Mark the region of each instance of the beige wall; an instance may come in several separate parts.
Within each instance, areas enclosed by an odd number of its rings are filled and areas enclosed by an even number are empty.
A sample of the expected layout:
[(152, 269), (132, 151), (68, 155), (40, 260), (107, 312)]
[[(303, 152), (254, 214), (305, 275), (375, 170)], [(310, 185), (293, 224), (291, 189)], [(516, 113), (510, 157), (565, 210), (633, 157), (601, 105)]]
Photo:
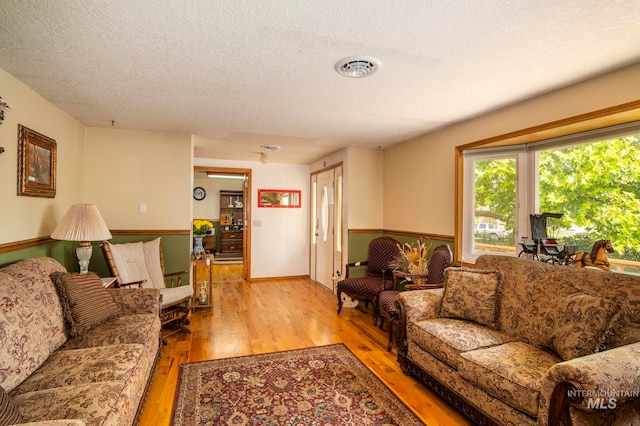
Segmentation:
[[(8, 74), (0, 68), (0, 95), (11, 108), (5, 113), (5, 119), (0, 126), (0, 145), (6, 149), (0, 156), (0, 239), (0, 244), (47, 236), (52, 232), (58, 222), (72, 204), (84, 202), (84, 195), (82, 186), (84, 145), (84, 126), (51, 104), (41, 96)], [(55, 198), (46, 198), (17, 196), (17, 145), (18, 123), (55, 140), (57, 145), (57, 193)]]
[(622, 104), (640, 99), (640, 68), (639, 64), (491, 113), (406, 142), (385, 151), (384, 162), (384, 228), (444, 235), (453, 235), (455, 218), (455, 180), (454, 147), (472, 142), (518, 130)]
[[(193, 173), (191, 135), (99, 128), (86, 128), (85, 177), (85, 202), (97, 204), (109, 229), (124, 230), (148, 229), (153, 230), (186, 230), (191, 228), (192, 192)], [(147, 213), (140, 213), (140, 203), (147, 203)]]
[(383, 203), (384, 157), (384, 152), (377, 149), (347, 148), (347, 159), (344, 165), (345, 183), (345, 210), (347, 217), (347, 225), (349, 229), (383, 229), (383, 214), (382, 207)]
[(194, 179), (194, 188), (199, 186), (205, 189), (206, 195), (203, 200), (198, 200), (192, 199), (193, 209), (193, 219), (200, 219), (219, 220), (220, 212), (220, 190), (235, 190), (242, 191), (244, 188), (244, 180), (211, 178), (207, 177), (205, 173), (200, 172), (195, 174)]

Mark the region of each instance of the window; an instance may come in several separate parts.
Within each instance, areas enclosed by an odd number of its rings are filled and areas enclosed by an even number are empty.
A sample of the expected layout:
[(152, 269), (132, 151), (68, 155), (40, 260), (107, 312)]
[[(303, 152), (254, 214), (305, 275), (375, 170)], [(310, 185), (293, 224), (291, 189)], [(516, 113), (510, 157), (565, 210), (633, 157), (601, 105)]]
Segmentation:
[[(473, 262), (481, 253), (517, 254), (536, 237), (557, 240), (559, 246), (576, 246), (579, 252), (590, 252), (594, 242), (601, 239), (610, 239), (617, 251), (609, 255), (610, 259), (622, 259), (611, 269), (632, 273), (640, 273), (640, 227), (637, 222), (640, 215), (640, 121), (526, 144), (463, 150), (464, 177), (462, 220), (462, 261)], [(532, 225), (530, 214), (557, 213), (544, 218), (542, 229)]]

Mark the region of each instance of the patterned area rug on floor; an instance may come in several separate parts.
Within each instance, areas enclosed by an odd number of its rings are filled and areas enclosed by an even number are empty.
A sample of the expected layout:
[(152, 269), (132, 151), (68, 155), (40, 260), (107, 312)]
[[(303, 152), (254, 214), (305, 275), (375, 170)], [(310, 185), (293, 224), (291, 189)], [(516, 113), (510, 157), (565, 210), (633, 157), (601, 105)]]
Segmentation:
[(179, 426), (204, 425), (306, 425), (402, 425), (425, 425), (342, 343), (327, 346), (184, 364), (180, 366), (179, 381), (174, 404), (172, 425)]

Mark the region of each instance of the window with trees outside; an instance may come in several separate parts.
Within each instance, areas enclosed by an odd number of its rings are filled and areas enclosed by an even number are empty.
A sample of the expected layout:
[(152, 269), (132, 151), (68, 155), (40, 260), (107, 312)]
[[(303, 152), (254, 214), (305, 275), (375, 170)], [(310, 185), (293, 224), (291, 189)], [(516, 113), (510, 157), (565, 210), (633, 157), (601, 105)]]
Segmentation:
[[(463, 185), (462, 238), (462, 260), (473, 262), (479, 254), (488, 253), (514, 255), (527, 254), (527, 247), (531, 248), (534, 236), (540, 237), (541, 229), (532, 229), (530, 214), (553, 213), (543, 219), (545, 237), (556, 240), (559, 248), (567, 247), (578, 252), (590, 252), (595, 241), (606, 239), (612, 242), (615, 252), (608, 254), (612, 271), (640, 274), (640, 123), (636, 122), (526, 144), (463, 150), (464, 180)], [(539, 260), (545, 260), (538, 249)]]

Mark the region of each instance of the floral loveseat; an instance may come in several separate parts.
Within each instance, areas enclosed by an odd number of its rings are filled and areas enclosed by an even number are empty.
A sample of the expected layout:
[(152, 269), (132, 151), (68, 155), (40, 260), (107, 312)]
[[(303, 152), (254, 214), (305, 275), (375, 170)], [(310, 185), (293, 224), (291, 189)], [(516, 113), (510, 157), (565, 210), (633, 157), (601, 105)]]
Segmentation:
[(159, 316), (160, 292), (155, 289), (117, 290), (104, 288), (100, 279), (94, 274), (70, 274), (54, 259), (42, 257), (18, 262), (0, 269), (0, 424), (30, 423), (52, 425), (111, 425), (118, 426), (134, 424), (141, 409), (160, 353), (160, 320)]
[(403, 292), (397, 297), (402, 326), (398, 359), (405, 373), (415, 375), (477, 423), (515, 425), (555, 424), (578, 425), (640, 424), (640, 277), (601, 271), (554, 265), (514, 257), (483, 255), (477, 261), (474, 269), (450, 268), (445, 271), (445, 289)]

